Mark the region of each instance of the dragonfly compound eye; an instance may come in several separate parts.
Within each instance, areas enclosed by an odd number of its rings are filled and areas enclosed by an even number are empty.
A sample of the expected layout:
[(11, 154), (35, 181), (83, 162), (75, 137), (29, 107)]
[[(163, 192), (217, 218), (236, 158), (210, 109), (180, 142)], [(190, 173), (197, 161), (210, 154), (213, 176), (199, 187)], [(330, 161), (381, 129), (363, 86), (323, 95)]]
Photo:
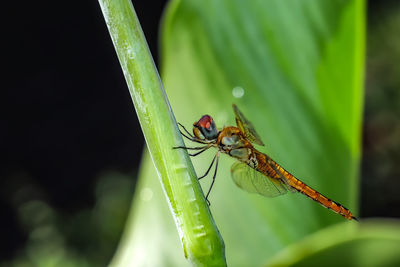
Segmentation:
[(218, 131), (216, 127), (215, 123), (211, 116), (207, 115), (204, 115), (199, 121), (194, 123), (193, 133), (197, 138), (202, 139), (212, 140), (217, 138), (218, 136)]

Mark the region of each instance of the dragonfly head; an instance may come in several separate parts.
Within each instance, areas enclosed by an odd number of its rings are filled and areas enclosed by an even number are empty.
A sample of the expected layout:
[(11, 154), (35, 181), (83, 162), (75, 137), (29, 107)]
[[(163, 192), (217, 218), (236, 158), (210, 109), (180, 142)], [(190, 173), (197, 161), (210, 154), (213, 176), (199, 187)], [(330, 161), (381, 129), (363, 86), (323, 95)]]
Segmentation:
[(199, 139), (204, 140), (213, 140), (217, 138), (218, 136), (218, 131), (216, 127), (215, 123), (212, 117), (208, 115), (204, 115), (201, 119), (193, 124), (193, 132), (195, 136)]

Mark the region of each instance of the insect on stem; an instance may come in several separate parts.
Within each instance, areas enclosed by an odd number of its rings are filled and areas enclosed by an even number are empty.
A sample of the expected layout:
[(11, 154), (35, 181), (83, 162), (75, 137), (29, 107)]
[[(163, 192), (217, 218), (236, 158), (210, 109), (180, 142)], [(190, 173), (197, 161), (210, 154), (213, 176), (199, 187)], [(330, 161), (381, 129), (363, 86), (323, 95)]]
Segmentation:
[(208, 198), (215, 182), (218, 168), (220, 152), (239, 160), (231, 166), (231, 175), (234, 182), (242, 189), (251, 193), (256, 193), (268, 197), (274, 197), (285, 194), (288, 192), (299, 192), (329, 209), (339, 214), (349, 220), (357, 220), (355, 216), (346, 208), (341, 204), (326, 197), (291, 174), (267, 155), (258, 150), (254, 147), (253, 143), (261, 146), (265, 145), (251, 123), (244, 115), (235, 104), (233, 108), (235, 114), (236, 126), (228, 126), (218, 130), (212, 117), (208, 115), (203, 115), (198, 121), (193, 124), (193, 134), (188, 131), (182, 124), (178, 123), (181, 134), (189, 140), (205, 146), (191, 147), (180, 146), (175, 148), (191, 150), (199, 150), (189, 156), (196, 156), (213, 147), (218, 150), (204, 175), (197, 179), (201, 179), (207, 176), (215, 163), (215, 168), (210, 187), (205, 196), (205, 199), (210, 206)]

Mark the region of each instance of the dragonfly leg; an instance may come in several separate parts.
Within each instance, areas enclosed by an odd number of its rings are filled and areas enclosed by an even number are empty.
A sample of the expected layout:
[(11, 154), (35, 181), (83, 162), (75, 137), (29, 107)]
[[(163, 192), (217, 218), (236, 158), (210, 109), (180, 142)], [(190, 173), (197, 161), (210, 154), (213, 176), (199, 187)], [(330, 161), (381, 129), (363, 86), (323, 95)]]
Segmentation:
[(199, 177), (198, 176), (198, 180), (199, 180), (207, 176), (209, 172), (214, 164), (216, 157), (216, 155), (215, 155), (209, 167), (203, 176)]
[(195, 142), (194, 138), (192, 138), (189, 136), (188, 136), (185, 134), (179, 129), (179, 131), (181, 134), (183, 136), (187, 139), (191, 141), (194, 141)]
[(205, 145), (207, 146), (197, 147), (191, 147), (181, 146), (173, 147), (173, 149), (178, 149), (195, 150), (202, 150), (196, 153), (192, 154), (189, 153), (190, 156), (196, 156), (202, 153), (211, 147), (210, 145)]
[(205, 148), (207, 146), (197, 147), (190, 147), (180, 146), (176, 146), (178, 147), (173, 147), (173, 149), (179, 149), (194, 150), (200, 150)]
[(194, 135), (189, 132), (182, 124), (178, 122), (178, 125), (182, 127), (188, 136), (190, 136), (193, 140), (195, 138)]
[(196, 153), (192, 154), (188, 153), (190, 154), (188, 155), (193, 157), (198, 155), (209, 149), (211, 146), (204, 146), (206, 147), (202, 150)]
[(215, 157), (216, 157), (216, 162), (214, 174), (213, 176), (211, 185), (206, 195), (206, 200), (209, 205), (210, 205), (210, 203), (208, 199), (208, 197), (214, 184), (217, 172), (219, 160), (219, 153), (218, 151)]
[(179, 129), (180, 134), (186, 138), (187, 139), (193, 142), (194, 142), (202, 144), (209, 144), (207, 143), (197, 139), (194, 137), (193, 138), (189, 136), (188, 136), (180, 130)]
[(194, 142), (202, 144), (208, 144), (211, 142), (207, 142), (200, 140), (191, 134), (182, 124), (178, 123), (178, 125), (182, 127), (186, 133), (187, 134), (183, 133), (180, 129), (178, 129), (182, 136), (183, 136), (187, 139), (193, 142)]

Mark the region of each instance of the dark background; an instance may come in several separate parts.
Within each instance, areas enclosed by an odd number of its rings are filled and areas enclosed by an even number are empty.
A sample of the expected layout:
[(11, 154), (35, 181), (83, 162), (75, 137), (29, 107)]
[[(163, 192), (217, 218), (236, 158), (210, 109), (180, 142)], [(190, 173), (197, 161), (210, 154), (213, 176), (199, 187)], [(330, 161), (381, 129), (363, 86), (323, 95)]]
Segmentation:
[[(23, 258), (29, 262), (39, 253), (37, 246), (46, 246), (39, 236), (46, 237), (46, 233), (56, 237), (50, 244), (68, 249), (66, 255), (78, 261), (85, 256), (89, 265), (97, 266), (105, 265), (112, 256), (121, 233), (130, 203), (144, 142), (124, 78), (97, 1), (64, 2), (50, 1), (30, 1), (3, 8), (3, 55), (2, 96), (0, 100), (0, 148), (1, 152), (0, 169), (0, 185), (1, 235), (0, 263), (7, 264)], [(361, 177), (361, 217), (400, 217), (400, 197), (397, 193), (400, 183), (400, 72), (398, 66), (400, 59), (400, 6), (397, 1), (368, 1), (368, 44), (365, 109), (363, 132), (363, 155)], [(150, 5), (144, 1), (133, 1), (136, 10), (154, 58), (158, 63), (158, 30), (160, 18), (166, 1), (152, 1)], [(106, 205), (107, 199), (118, 196), (118, 211)], [(108, 221), (109, 232), (102, 226), (107, 218), (98, 217), (100, 213), (112, 217), (112, 222)]]

